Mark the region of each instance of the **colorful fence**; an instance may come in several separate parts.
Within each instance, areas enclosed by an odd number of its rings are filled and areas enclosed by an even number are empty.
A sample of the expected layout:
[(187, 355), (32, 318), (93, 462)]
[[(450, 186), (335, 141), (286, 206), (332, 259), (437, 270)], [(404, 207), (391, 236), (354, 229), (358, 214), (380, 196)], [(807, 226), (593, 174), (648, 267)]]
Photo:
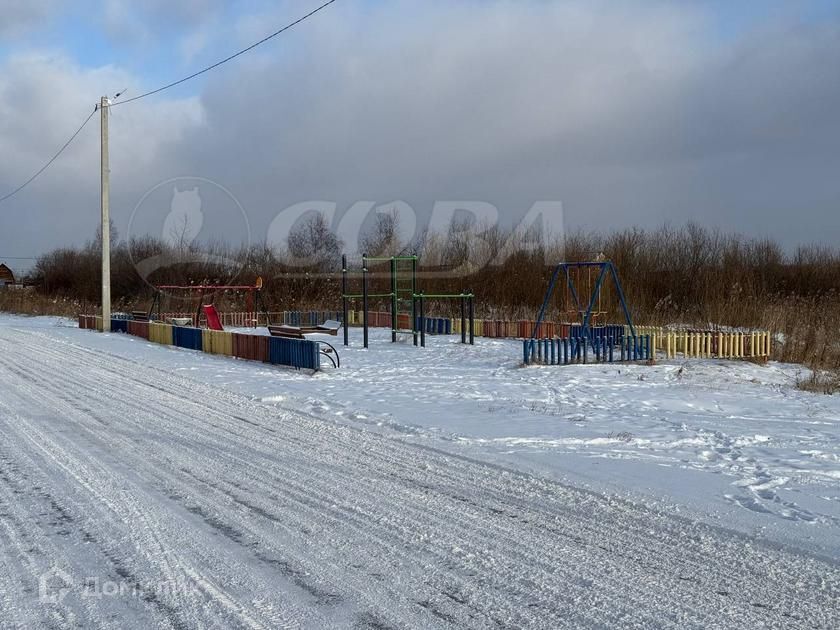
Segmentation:
[[(530, 340), (523, 340), (523, 363), (567, 364), (588, 361), (590, 356), (597, 362), (605, 362), (654, 359), (661, 354), (665, 359), (686, 358), (748, 359), (767, 360), (772, 354), (771, 333), (764, 331), (736, 332), (687, 330), (677, 331), (659, 327), (634, 327), (637, 336), (629, 335), (629, 328), (608, 326), (591, 329), (591, 341), (582, 344), (580, 334), (562, 338)], [(581, 332), (579, 327), (573, 327), (577, 333)], [(641, 351), (636, 349), (641, 342)]]
[[(644, 338), (650, 345), (650, 357), (656, 357), (657, 353), (662, 353), (669, 359), (680, 357), (689, 358), (724, 358), (728, 359), (751, 358), (766, 359), (771, 356), (771, 334), (765, 331), (731, 332), (716, 330), (673, 330), (662, 327), (634, 326), (635, 338)], [(535, 320), (503, 320), (475, 319), (474, 324), (475, 337), (530, 339), (534, 333)], [(609, 345), (605, 340), (612, 339), (615, 346), (614, 356), (623, 361), (617, 339), (632, 337), (628, 326), (609, 324), (602, 326), (594, 326), (589, 329), (593, 343), (589, 344), (587, 353), (597, 357), (602, 347), (594, 347), (600, 339), (607, 357), (609, 357)], [(582, 326), (578, 324), (544, 322), (539, 325), (535, 336), (537, 340), (560, 342), (565, 338), (570, 347), (574, 339), (582, 335)], [(425, 326), (427, 334), (461, 334), (461, 318), (435, 318), (427, 317)], [(370, 327), (391, 327), (391, 314), (387, 312), (372, 312), (368, 313)], [(363, 311), (350, 311), (348, 317), (350, 325), (361, 325)], [(409, 320), (406, 314), (404, 323), (400, 322), (400, 328), (405, 329)], [(418, 328), (422, 324), (418, 318)]]
[(137, 321), (129, 321), (127, 329), (128, 334), (146, 339), (149, 339), (149, 322)]
[(202, 329), (202, 350), (207, 353), (214, 354), (218, 354), (228, 356), (234, 356), (233, 349), (233, 333), (224, 331), (219, 331), (207, 329)]
[(186, 349), (197, 350), (202, 350), (202, 329), (190, 327), (172, 326), (173, 345)]
[(273, 364), (291, 365), (298, 367), (305, 367), (311, 369), (319, 369), (320, 353), (317, 342), (278, 337), (269, 337), (269, 362)]
[(244, 359), (266, 362), (269, 362), (269, 337), (264, 336), (232, 333), (232, 346), (233, 356)]
[(173, 326), (166, 324), (155, 322), (149, 322), (149, 333), (148, 340), (154, 343), (165, 345), (173, 345), (174, 343), (172, 330)]
[[(763, 331), (732, 332), (728, 331), (691, 329), (677, 330), (662, 327), (634, 326), (636, 337), (650, 337), (652, 357), (663, 354), (666, 359), (685, 358), (765, 359), (770, 357), (772, 349), (771, 333)], [(205, 350), (212, 353), (236, 356), (236, 332), (233, 337), (202, 338), (200, 349), (197, 341), (175, 340), (169, 325), (125, 320), (121, 317), (112, 319), (112, 329), (148, 339), (153, 342)], [(475, 337), (530, 339), (534, 332), (535, 320), (509, 320), (477, 319), (473, 323)], [(341, 320), (341, 311), (281, 311), (268, 313), (270, 321), (303, 326), (321, 324), (328, 320)], [(536, 339), (542, 341), (573, 340), (581, 335), (580, 324), (543, 322), (536, 332)], [(426, 334), (461, 334), (461, 318), (426, 317), (424, 326)], [(246, 312), (219, 313), (224, 326), (253, 326), (258, 314), (262, 322), (265, 315)], [(590, 327), (590, 335), (594, 339), (630, 337), (629, 327), (620, 325)], [(268, 349), (259, 345), (266, 342), (255, 341), (251, 347), (243, 345), (241, 358), (260, 356), (256, 360), (267, 361)], [(391, 312), (368, 311), (369, 326), (391, 328)], [(79, 328), (102, 330), (101, 318), (90, 315), (79, 315)], [(399, 313), (397, 327), (401, 330), (411, 330), (410, 314)], [(360, 311), (348, 311), (348, 325), (361, 325), (364, 313)], [(195, 324), (195, 313), (161, 313), (161, 318), (187, 317)], [(588, 354), (596, 353), (596, 349), (590, 344)], [(417, 326), (423, 324), (418, 317)], [(614, 356), (620, 356), (620, 352), (615, 351)]]
[(589, 338), (585, 336), (577, 336), (549, 339), (533, 340), (527, 339), (523, 340), (523, 361), (526, 365), (536, 363), (551, 365), (564, 365), (594, 362), (598, 363), (649, 360), (654, 357), (652, 335), (626, 336), (622, 334), (618, 336), (606, 335)]
[(91, 315), (79, 315), (79, 328), (84, 329), (96, 329), (96, 317)]
[(297, 326), (313, 326), (320, 325), (329, 320), (341, 321), (342, 317), (341, 311), (284, 311), (279, 313), (280, 317), (279, 319), (283, 324)]
[[(177, 326), (156, 322), (144, 322), (119, 319), (112, 319), (112, 332), (124, 332), (160, 344), (173, 346), (227, 356), (304, 369), (319, 370), (321, 355), (318, 342), (314, 341), (271, 337), (262, 335), (252, 335), (182, 326)], [(85, 329), (101, 329), (101, 318), (87, 315), (79, 315), (79, 327)]]
[[(220, 320), (224, 327), (235, 328), (257, 327), (259, 325), (265, 325), (266, 315), (271, 323), (301, 326), (313, 326), (322, 324), (329, 320), (341, 320), (342, 316), (341, 311), (314, 311), (278, 311), (265, 313), (261, 312), (219, 312)], [(190, 320), (192, 326), (202, 325), (206, 323), (204, 313), (197, 316), (195, 312), (161, 312), (159, 315), (156, 311), (152, 313), (153, 319), (166, 322), (174, 318), (186, 318)]]

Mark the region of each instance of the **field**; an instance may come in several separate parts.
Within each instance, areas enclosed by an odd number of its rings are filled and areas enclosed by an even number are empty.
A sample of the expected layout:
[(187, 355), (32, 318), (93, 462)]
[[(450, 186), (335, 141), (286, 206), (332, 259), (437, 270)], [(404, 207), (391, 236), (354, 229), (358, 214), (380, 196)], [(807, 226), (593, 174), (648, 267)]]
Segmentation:
[(713, 626), (836, 627), (840, 619), (840, 454), (840, 399), (796, 390), (796, 366), (700, 362), (646, 366), (519, 367), (516, 342), (481, 340), (469, 348), (443, 337), (430, 339), (427, 349), (388, 343), (378, 330), (369, 350), (342, 347), (342, 369), (309, 374), (155, 345), (128, 336), (80, 331), (68, 319), (1, 316), (0, 335), (0, 587), (4, 623), (14, 627), (300, 627), (440, 627)]

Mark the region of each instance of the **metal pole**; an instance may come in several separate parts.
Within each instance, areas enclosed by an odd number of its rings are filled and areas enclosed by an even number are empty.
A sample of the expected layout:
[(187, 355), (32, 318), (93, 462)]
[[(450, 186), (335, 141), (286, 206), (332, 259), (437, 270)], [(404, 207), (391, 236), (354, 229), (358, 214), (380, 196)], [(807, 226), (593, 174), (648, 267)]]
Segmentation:
[(363, 297), (363, 344), (364, 348), (368, 348), (369, 329), (368, 328), (368, 301), (367, 266), (367, 257), (363, 253), (362, 260)]
[(347, 284), (347, 258), (345, 253), (342, 257), (342, 292), (343, 332), (343, 338), (344, 346), (349, 346), (348, 313)]
[[(530, 336), (531, 348), (531, 352), (533, 352), (535, 339), (546, 312), (552, 294), (554, 289), (557, 278), (561, 268), (564, 268), (564, 264), (560, 262), (554, 270), (552, 276), (536, 321), (535, 321), (532, 332)], [(472, 298), (469, 303), (472, 304)]]
[(470, 345), (474, 345), (474, 309), (473, 296), (471, 292), (468, 299), (469, 323), (469, 341)]
[(414, 346), (418, 346), (418, 337), (417, 322), (416, 315), (418, 311), (417, 306), (418, 297), (413, 294), (412, 297), (412, 307), (411, 311), (412, 315), (412, 322), (413, 344)]
[(411, 291), (412, 295), (416, 294), (417, 290), (417, 256), (412, 254), (411, 261), (411, 281)]
[(630, 335), (635, 336), (635, 330), (630, 312), (628, 308), (621, 284), (618, 278), (617, 271), (611, 261), (606, 261), (614, 282), (619, 299), (625, 318), (630, 330)]
[(417, 302), (415, 297), (417, 290), (416, 274), (417, 270), (417, 256), (412, 254), (411, 261), (411, 290), (412, 298), (411, 321), (415, 347), (417, 343), (416, 319), (417, 315)]
[(392, 343), (397, 342), (397, 317), (398, 313), (397, 290), (398, 285), (397, 280), (397, 259), (394, 257), (391, 258), (391, 286), (392, 296), (391, 305)]
[(100, 102), (101, 126), (101, 277), (101, 296), (102, 324), (104, 332), (109, 332), (111, 328), (111, 302), (110, 269), (110, 211), (109, 207), (110, 185), (108, 122), (109, 108), (110, 103), (107, 97), (103, 95)]
[(466, 336), (467, 332), (466, 327), (466, 298), (463, 294), (461, 297), (461, 343), (466, 345)]
[(420, 333), (421, 347), (425, 347), (425, 331), (426, 327), (424, 307), (424, 297), (420, 293), (419, 302)]

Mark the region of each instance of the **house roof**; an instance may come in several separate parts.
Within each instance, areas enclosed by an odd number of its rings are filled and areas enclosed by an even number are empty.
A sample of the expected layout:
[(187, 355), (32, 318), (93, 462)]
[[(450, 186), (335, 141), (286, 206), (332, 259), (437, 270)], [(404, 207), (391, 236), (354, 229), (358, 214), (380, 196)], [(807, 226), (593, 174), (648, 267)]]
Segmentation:
[(10, 268), (5, 264), (0, 262), (0, 280), (3, 280), (7, 282), (14, 282), (15, 280), (14, 274)]

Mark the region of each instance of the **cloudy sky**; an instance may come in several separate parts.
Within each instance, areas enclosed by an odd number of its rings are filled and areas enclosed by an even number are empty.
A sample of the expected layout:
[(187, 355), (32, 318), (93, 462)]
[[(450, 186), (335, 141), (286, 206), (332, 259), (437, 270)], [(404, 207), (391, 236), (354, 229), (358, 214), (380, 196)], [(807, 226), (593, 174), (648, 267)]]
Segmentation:
[[(408, 202), (422, 219), (441, 200), (479, 200), (495, 205), (503, 219), (513, 221), (539, 200), (562, 200), (567, 228), (605, 228), (693, 221), (751, 235), (776, 237), (790, 247), (799, 242), (840, 243), (840, 7), (837, 1), (743, 2), (484, 0), (340, 0), (307, 22), (217, 70), (159, 95), (111, 109), (112, 211), (120, 235), (161, 229), (130, 216), (148, 191), (174, 177), (193, 176), (219, 183), (238, 201), (248, 219), (252, 240), (265, 239), (274, 218), (289, 205), (313, 199), (337, 204), (336, 221), (354, 202)], [(101, 95), (127, 89), (126, 99), (193, 72), (257, 40), (321, 4), (320, 0), (269, 1), (175, 0), (0, 0), (0, 197), (44, 164), (90, 112)], [(97, 115), (56, 163), (28, 188), (0, 205), (0, 258), (35, 255), (55, 246), (82, 243), (94, 234), (99, 212), (99, 127)], [(237, 232), (242, 213), (207, 209), (214, 218), (201, 235), (207, 239)], [(201, 192), (205, 205), (222, 204), (217, 195)], [(187, 179), (172, 188), (193, 188)]]

